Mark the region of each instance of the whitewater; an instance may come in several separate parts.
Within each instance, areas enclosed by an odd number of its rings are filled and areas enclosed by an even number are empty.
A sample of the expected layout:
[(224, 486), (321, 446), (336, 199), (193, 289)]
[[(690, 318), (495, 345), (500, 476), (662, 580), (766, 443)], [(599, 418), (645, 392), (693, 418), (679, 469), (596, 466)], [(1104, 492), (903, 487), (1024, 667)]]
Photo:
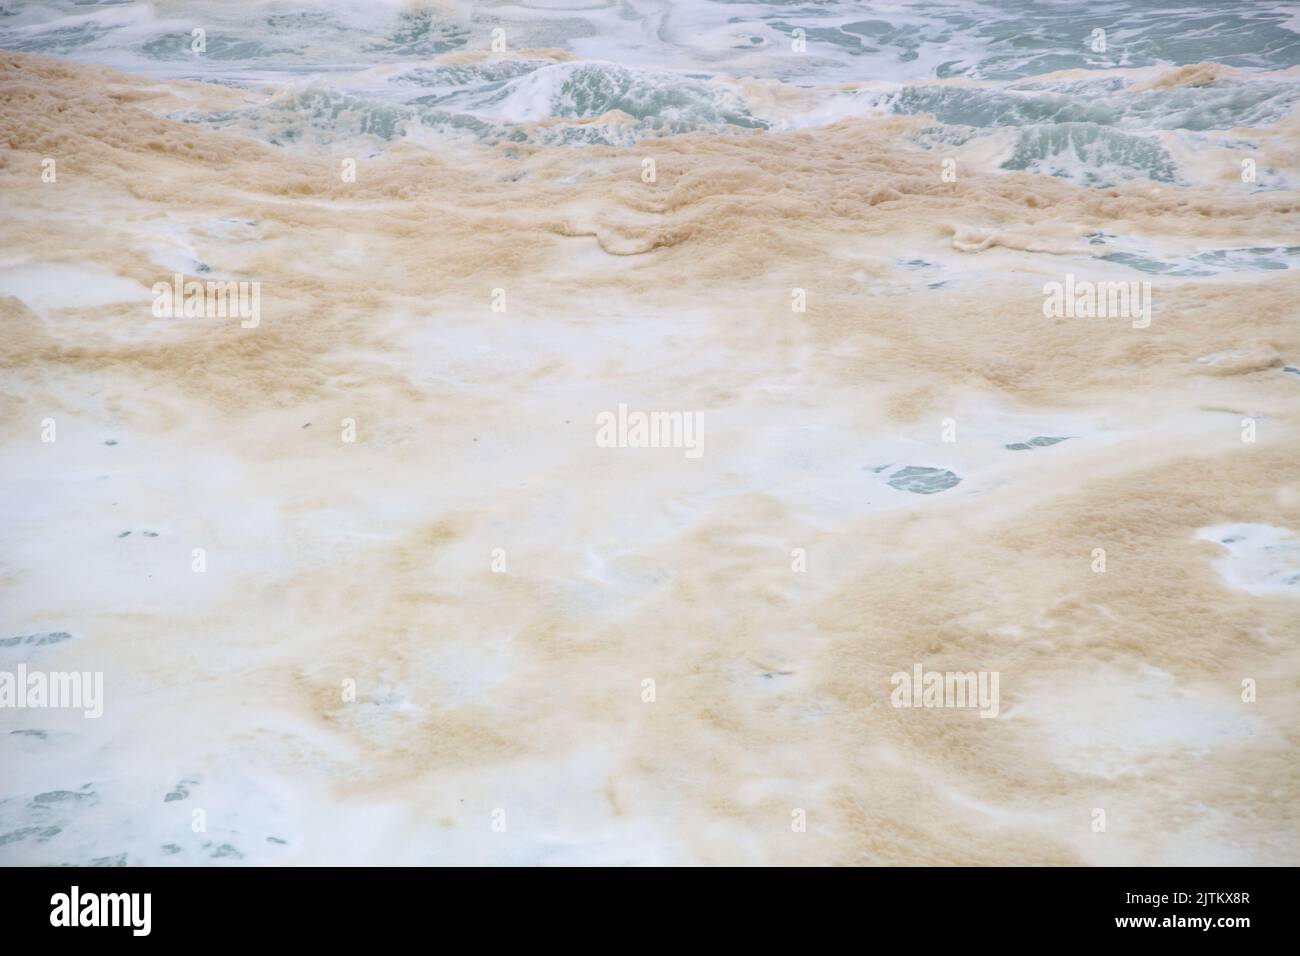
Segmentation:
[[(1297, 864), (1300, 570), (1300, 7), (1286, 2), (728, 2), (648, 0), (159, 2), (0, 3), (0, 691), (0, 864), (1071, 865)], [(35, 702), (27, 676), (84, 675), (100, 714)]]

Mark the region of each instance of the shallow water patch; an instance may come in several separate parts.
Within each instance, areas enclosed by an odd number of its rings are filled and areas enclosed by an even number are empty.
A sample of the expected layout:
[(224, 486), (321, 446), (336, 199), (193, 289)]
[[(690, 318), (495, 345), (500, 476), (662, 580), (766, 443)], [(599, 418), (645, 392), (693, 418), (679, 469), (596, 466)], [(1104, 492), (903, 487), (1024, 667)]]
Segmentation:
[(926, 495), (933, 494), (948, 490), (960, 483), (961, 477), (947, 469), (919, 466), (904, 466), (890, 476), (886, 483), (897, 490)]
[(1048, 447), (1069, 440), (1073, 436), (1039, 436), (1030, 439), (1024, 442), (1019, 442), (1009, 443), (1004, 446), (1007, 450), (1020, 451), (1043, 447)]
[(1142, 253), (1117, 251), (1101, 256), (1102, 261), (1111, 262), (1150, 274), (1195, 277), (1205, 277), (1227, 272), (1252, 272), (1285, 271), (1300, 266), (1300, 246), (1258, 246), (1244, 248), (1211, 250), (1194, 255), (1172, 260), (1162, 260)]
[(49, 632), (35, 634), (0, 637), (0, 648), (8, 648), (25, 647), (30, 648), (46, 646), (63, 642), (71, 638), (71, 634), (67, 632)]

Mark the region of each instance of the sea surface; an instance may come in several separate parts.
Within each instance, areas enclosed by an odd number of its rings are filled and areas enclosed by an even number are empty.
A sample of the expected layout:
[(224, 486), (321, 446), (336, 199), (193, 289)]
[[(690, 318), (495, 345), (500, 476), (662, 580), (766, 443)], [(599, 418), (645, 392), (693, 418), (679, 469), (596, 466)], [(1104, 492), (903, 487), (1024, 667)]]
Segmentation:
[[(516, 2), (3, 2), (0, 15), (0, 864), (1097, 864), (1287, 864), (1300, 862), (1296, 722), (1300, 711), (1300, 5), (1270, 0), (758, 2), (571, 0)], [(897, 706), (892, 678), (915, 669), (998, 676), (998, 708)], [(23, 672), (101, 674), (102, 710), (5, 705), (3, 680)], [(168, 312), (158, 292), (206, 281), (257, 286), (257, 315)], [(647, 444), (624, 427), (631, 412), (695, 427)], [(1052, 286), (1100, 289), (1091, 307), (1051, 312)]]
[[(684, 2), (399, 3), (64, 2), (6, 3), (0, 10), (0, 44), (3, 49), (109, 65), (134, 75), (193, 80), (273, 93), (243, 108), (177, 113), (181, 121), (253, 135), (279, 146), (379, 149), (396, 141), (631, 145), (642, 139), (696, 132), (735, 134), (813, 128), (860, 116), (928, 116), (935, 122), (915, 135), (930, 148), (984, 146), (1005, 170), (1031, 170), (1098, 187), (1140, 178), (1182, 184), (1196, 180), (1195, 153), (1230, 146), (1245, 128), (1270, 127), (1289, 114), (1300, 94), (1300, 15), (1291, 3), (1160, 0), (1129, 3), (993, 2), (778, 3)], [(1140, 81), (1142, 69), (1214, 63), (1233, 70), (1152, 88)], [(202, 53), (194, 50), (194, 29), (204, 30)]]

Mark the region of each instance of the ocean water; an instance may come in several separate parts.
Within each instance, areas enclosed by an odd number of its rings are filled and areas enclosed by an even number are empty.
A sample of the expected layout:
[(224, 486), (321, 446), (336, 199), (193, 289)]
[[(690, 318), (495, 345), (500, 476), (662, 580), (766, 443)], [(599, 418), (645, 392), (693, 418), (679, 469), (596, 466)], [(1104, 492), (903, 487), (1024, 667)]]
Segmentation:
[[(477, 141), (628, 145), (646, 137), (810, 128), (857, 116), (891, 114), (932, 116), (938, 125), (918, 133), (926, 142), (970, 145), (995, 137), (1003, 170), (1028, 169), (1099, 186), (1130, 180), (1193, 181), (1197, 173), (1176, 154), (1222, 147), (1237, 129), (1271, 126), (1290, 113), (1299, 95), (1300, 36), (1292, 3), (1144, 3), (768, 3), (694, 2), (460, 3), (153, 3), (64, 1), (5, 4), (0, 21), (1, 48), (109, 65), (138, 75), (213, 82), (272, 94), (236, 109), (181, 111), (176, 118), (210, 128), (239, 130), (275, 143), (378, 149), (396, 140), (467, 136)], [(1153, 88), (1141, 81), (1143, 69), (1202, 64), (1232, 68)], [(500, 42), (499, 53), (483, 58), (484, 37)], [(194, 51), (193, 29), (204, 30), (204, 52)]]
[[(0, 706), (0, 864), (1296, 864), (1297, 712), (1296, 541), (1300, 512), (1300, 7), (1271, 0), (764, 2), (545, 0), (526, 2), (14, 2), (0, 1), (0, 322), (0, 485), (0, 672), (102, 674), (103, 709)], [(891, 675), (914, 668), (1000, 674), (999, 713), (891, 706)], [(176, 281), (256, 284), (256, 314), (159, 308)], [(1063, 315), (1048, 309), (1051, 285), (1101, 290)], [(627, 413), (665, 416), (666, 441), (637, 441)]]

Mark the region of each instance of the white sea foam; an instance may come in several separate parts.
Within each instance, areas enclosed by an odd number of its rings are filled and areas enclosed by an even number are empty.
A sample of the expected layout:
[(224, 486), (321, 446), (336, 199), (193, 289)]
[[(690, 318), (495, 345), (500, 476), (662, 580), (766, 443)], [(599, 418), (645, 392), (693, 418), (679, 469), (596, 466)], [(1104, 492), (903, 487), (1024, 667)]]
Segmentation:
[(1288, 529), (1264, 524), (1236, 523), (1216, 525), (1200, 529), (1196, 534), (1199, 539), (1212, 541), (1226, 549), (1227, 555), (1214, 561), (1216, 569), (1229, 585), (1255, 595), (1272, 595), (1287, 594), (1300, 597), (1300, 537)]
[[(310, 2), (99, 4), (46, 0), (0, 16), (6, 153), (0, 304), (5, 316), (2, 662), (106, 674), (104, 715), (0, 711), (0, 861), (39, 864), (914, 862), (1296, 862), (1296, 844), (1271, 808), (1294, 760), (1294, 701), (1271, 692), (1243, 701), (1239, 674), (1288, 687), (1294, 664), (1261, 644), (1288, 633), (1297, 581), (1294, 388), (1294, 230), (1295, 16), (1279, 1), (1228, 11), (1212, 0), (1111, 4), (1107, 51), (1087, 45), (1099, 12), (1076, 5), (892, 0), (886, 3)], [(994, 721), (951, 712), (888, 713), (889, 673), (915, 666), (999, 671), (1004, 708)], [(152, 318), (149, 285), (178, 273), (262, 282), (261, 327)], [(1152, 326), (1044, 317), (1041, 287), (1065, 276), (1155, 283)], [(698, 460), (658, 447), (600, 447), (594, 416), (619, 405), (700, 416), (706, 438)], [(1092, 804), (1123, 807), (1105, 844), (1086, 830)], [(1257, 523), (1201, 529), (1202, 515), (1236, 507)], [(38, 181), (46, 155), (59, 158), (59, 182)], [(809, 810), (808, 832), (790, 830), (793, 808)]]

